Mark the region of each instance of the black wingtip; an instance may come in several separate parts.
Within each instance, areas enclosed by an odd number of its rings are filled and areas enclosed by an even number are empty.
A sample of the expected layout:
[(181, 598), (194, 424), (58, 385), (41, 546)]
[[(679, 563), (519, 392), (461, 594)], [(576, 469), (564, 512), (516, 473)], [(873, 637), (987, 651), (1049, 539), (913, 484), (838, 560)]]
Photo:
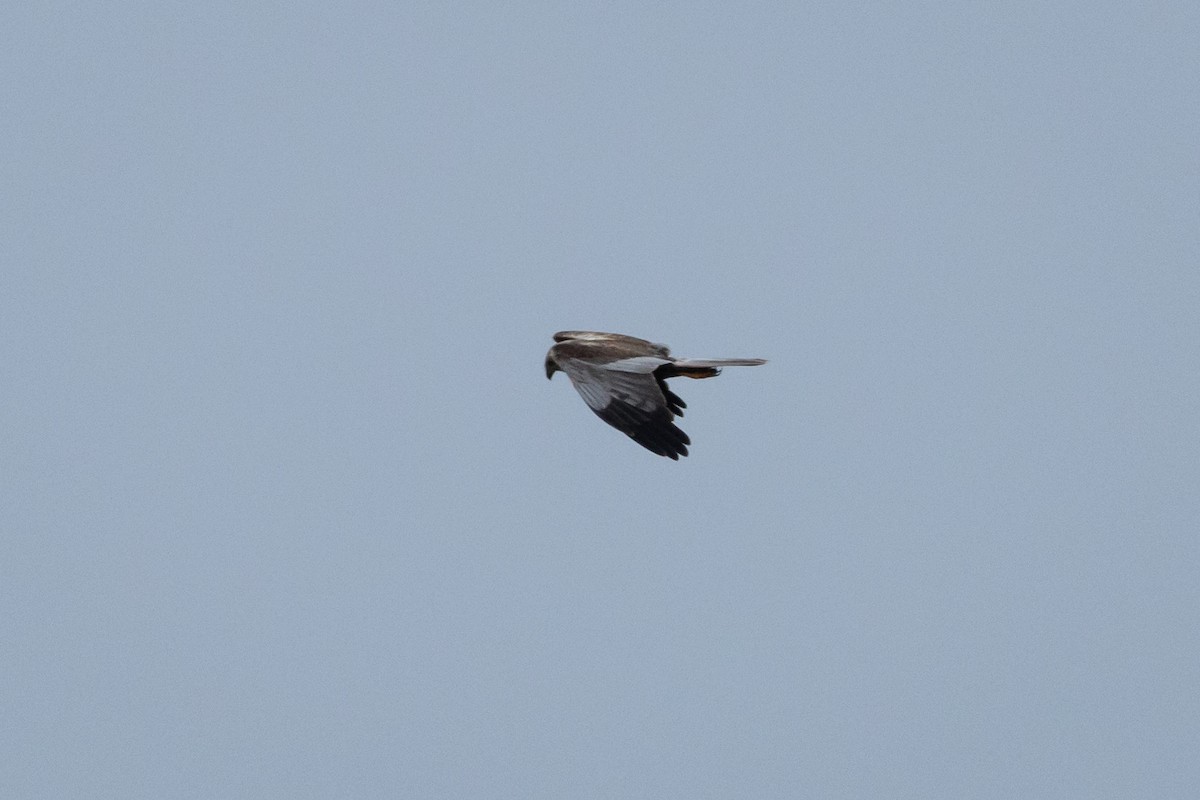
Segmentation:
[(601, 419), (625, 433), (638, 444), (656, 454), (676, 460), (689, 454), (687, 447), (691, 442), (686, 433), (673, 424), (673, 418), (668, 409), (660, 407), (653, 412), (647, 412), (641, 409), (618, 402), (613, 402), (604, 409), (596, 412)]

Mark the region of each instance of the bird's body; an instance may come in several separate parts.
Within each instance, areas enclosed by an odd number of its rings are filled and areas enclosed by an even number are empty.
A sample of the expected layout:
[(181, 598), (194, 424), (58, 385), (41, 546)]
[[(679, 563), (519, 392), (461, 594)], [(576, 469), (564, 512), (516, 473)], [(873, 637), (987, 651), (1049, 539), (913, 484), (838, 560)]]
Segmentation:
[(676, 460), (688, 454), (689, 437), (673, 423), (675, 416), (682, 416), (686, 404), (666, 386), (666, 379), (674, 377), (706, 378), (717, 376), (723, 366), (753, 366), (765, 363), (764, 359), (679, 359), (671, 356), (668, 347), (635, 337), (611, 333), (584, 331), (564, 331), (554, 334), (555, 345), (550, 348), (545, 363), (547, 377), (551, 379), (555, 371), (563, 371), (591, 409), (602, 419), (654, 453)]

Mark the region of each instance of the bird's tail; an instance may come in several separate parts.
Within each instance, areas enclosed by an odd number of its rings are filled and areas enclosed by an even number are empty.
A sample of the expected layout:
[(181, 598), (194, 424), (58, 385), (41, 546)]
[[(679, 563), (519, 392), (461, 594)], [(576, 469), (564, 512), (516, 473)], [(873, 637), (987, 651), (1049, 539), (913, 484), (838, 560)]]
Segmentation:
[(709, 378), (720, 374), (720, 368), (727, 366), (755, 366), (765, 364), (767, 360), (761, 359), (676, 359), (673, 364), (675, 375), (693, 378)]

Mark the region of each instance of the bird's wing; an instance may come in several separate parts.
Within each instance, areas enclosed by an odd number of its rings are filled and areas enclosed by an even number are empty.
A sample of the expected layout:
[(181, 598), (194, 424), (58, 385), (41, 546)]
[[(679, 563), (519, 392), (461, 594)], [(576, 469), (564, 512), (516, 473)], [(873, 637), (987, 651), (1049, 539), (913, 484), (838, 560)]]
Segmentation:
[(641, 338), (621, 334), (593, 331), (558, 331), (553, 336), (554, 341), (559, 343), (569, 341), (597, 344), (612, 345), (649, 353), (664, 357), (669, 356), (669, 349), (666, 345), (652, 342)]
[(685, 433), (673, 424), (674, 414), (683, 404), (673, 395), (669, 406), (660, 381), (654, 374), (655, 368), (670, 363), (667, 359), (648, 357), (622, 359), (602, 364), (575, 358), (560, 359), (560, 365), (586, 403), (602, 420), (625, 433), (638, 443), (655, 453), (675, 460), (686, 455), (690, 440)]

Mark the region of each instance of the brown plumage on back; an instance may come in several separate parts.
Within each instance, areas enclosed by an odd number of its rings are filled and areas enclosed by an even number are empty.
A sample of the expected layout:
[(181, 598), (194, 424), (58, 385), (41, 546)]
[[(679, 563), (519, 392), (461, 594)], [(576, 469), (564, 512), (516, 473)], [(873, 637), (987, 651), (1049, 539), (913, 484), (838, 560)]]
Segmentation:
[(672, 377), (707, 378), (717, 376), (723, 366), (752, 366), (767, 363), (762, 359), (680, 359), (670, 356), (667, 346), (627, 335), (589, 331), (563, 331), (554, 334), (555, 345), (550, 348), (545, 361), (547, 379), (559, 370), (565, 372), (588, 406), (602, 419), (651, 451), (674, 460), (688, 455), (689, 437), (673, 423), (675, 416), (682, 416), (686, 404), (666, 386), (665, 380)]

